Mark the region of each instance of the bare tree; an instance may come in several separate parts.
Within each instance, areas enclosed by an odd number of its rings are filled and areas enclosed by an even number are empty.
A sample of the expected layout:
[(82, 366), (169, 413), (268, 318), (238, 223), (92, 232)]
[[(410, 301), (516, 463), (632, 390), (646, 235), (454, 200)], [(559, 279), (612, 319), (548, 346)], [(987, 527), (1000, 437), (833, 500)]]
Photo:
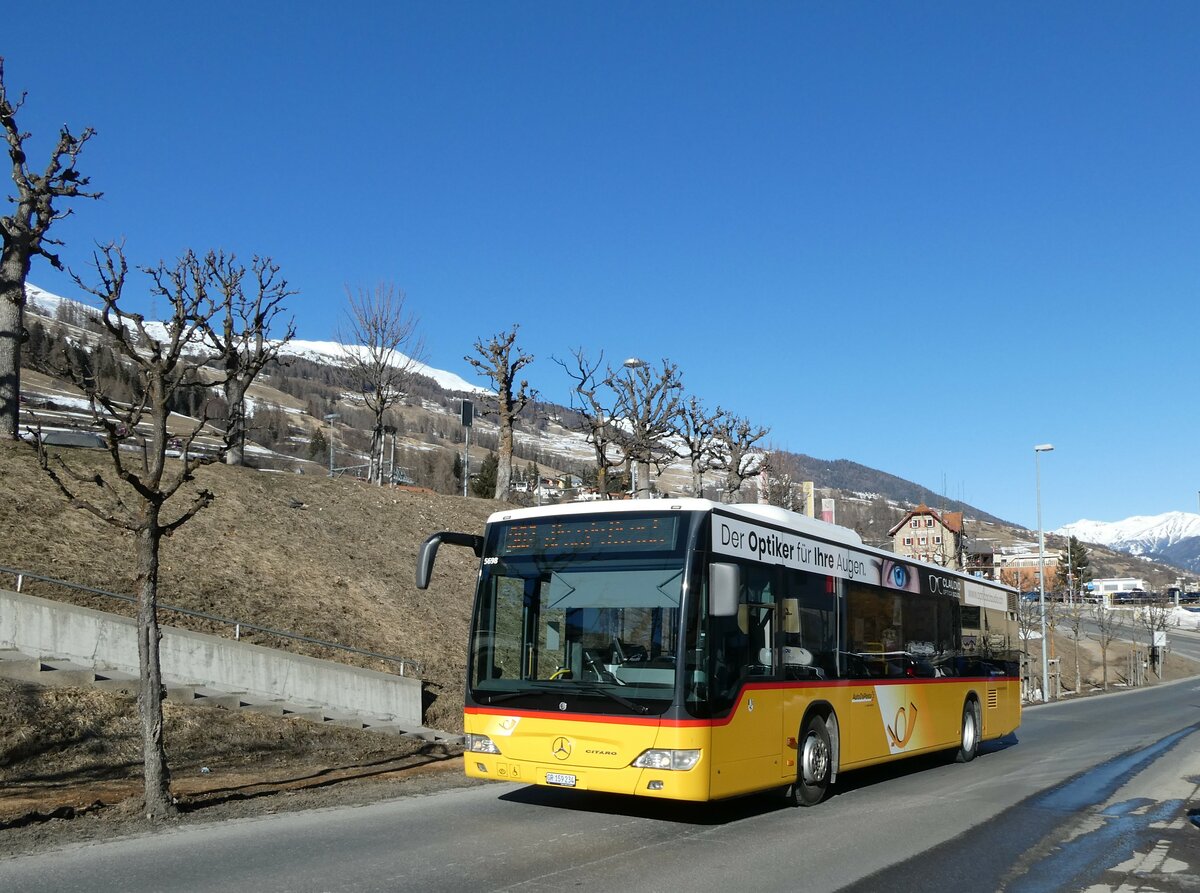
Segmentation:
[[(172, 267), (144, 268), (153, 281), (152, 292), (168, 300), (173, 314), (165, 323), (165, 338), (151, 333), (140, 315), (125, 313), (120, 306), (128, 269), (121, 247), (109, 244), (94, 257), (99, 284), (89, 286), (75, 276), (76, 284), (102, 300), (101, 323), (114, 349), (138, 374), (135, 400), (120, 405), (103, 393), (85, 354), (76, 352), (57, 370), (70, 376), (89, 398), (94, 421), (103, 429), (110, 472), (81, 473), (59, 455), (50, 456), (40, 436), (36, 438), (41, 466), (73, 505), (130, 534), (135, 538), (138, 598), (137, 621), (140, 677), (138, 703), (144, 755), (144, 806), (146, 815), (154, 819), (174, 812), (163, 734), (162, 694), (157, 607), (160, 549), (163, 538), (171, 536), (214, 499), (209, 489), (194, 488), (186, 505), (168, 512), (168, 504), (190, 482), (198, 466), (219, 460), (224, 445), (218, 438), (202, 452), (195, 441), (207, 424), (204, 415), (173, 432), (169, 427), (171, 402), (191, 389), (207, 390), (205, 365), (219, 357), (206, 343), (205, 328), (217, 309), (196, 286), (197, 259), (190, 252)], [(168, 463), (168, 448), (173, 446), (181, 461)]]
[(213, 325), (205, 324), (206, 336), (218, 350), (224, 374), (224, 392), (228, 415), (226, 430), (227, 450), (224, 461), (231, 465), (243, 465), (245, 460), (246, 420), (245, 399), (248, 388), (267, 364), (279, 356), (281, 348), (295, 337), (295, 322), (289, 321), (279, 339), (271, 339), (271, 329), (278, 316), (284, 312), (283, 301), (298, 292), (289, 290), (287, 280), (279, 277), (279, 267), (269, 258), (253, 256), (251, 269), (255, 282), (249, 295), (242, 283), (248, 270), (236, 262), (235, 255), (209, 251), (204, 260), (196, 282), (211, 282), (219, 296), (218, 316)]
[(1084, 621), (1087, 615), (1085, 602), (1076, 597), (1060, 607), (1058, 612), (1063, 626), (1073, 643), (1074, 673), (1074, 690), (1077, 694), (1081, 691), (1082, 681), (1080, 666), (1080, 642), (1084, 635)]
[(1179, 623), (1175, 617), (1173, 601), (1165, 595), (1155, 594), (1150, 601), (1138, 608), (1135, 614), (1135, 622), (1139, 632), (1144, 635), (1149, 652), (1152, 657), (1152, 666), (1156, 674), (1161, 677), (1162, 662), (1165, 656), (1156, 644), (1156, 640), (1170, 629), (1178, 627)]
[(514, 324), (511, 330), (492, 336), (486, 343), (478, 338), (473, 345), (478, 356), (465, 356), (466, 360), (483, 376), (490, 380), (495, 390), (494, 405), (499, 425), (498, 462), (493, 499), (507, 501), (511, 484), (514, 428), (516, 418), (531, 399), (536, 399), (537, 393), (529, 387), (529, 382), (523, 379), (517, 382), (517, 373), (534, 360), (533, 355), (525, 354), (520, 347), (515, 345), (519, 325)]
[(572, 380), (570, 405), (580, 418), (579, 428), (593, 448), (596, 461), (597, 477), (597, 488), (602, 498), (608, 497), (608, 470), (623, 464), (623, 457), (617, 449), (617, 432), (612, 423), (613, 412), (611, 407), (615, 397), (607, 387), (606, 378), (601, 376), (600, 371), (604, 364), (603, 351), (594, 363), (587, 360), (582, 347), (572, 351), (572, 363), (554, 358)]
[(677, 430), (679, 414), (682, 408), (682, 383), (677, 365), (664, 358), (659, 369), (640, 361), (625, 361), (624, 371), (608, 368), (605, 383), (615, 396), (613, 416), (621, 422), (615, 434), (627, 459), (637, 470), (637, 494), (648, 497), (651, 491), (650, 465), (659, 471), (677, 455), (668, 441)]
[(1021, 640), (1025, 667), (1030, 667), (1029, 641), (1036, 632), (1040, 635), (1041, 616), (1040, 605), (1035, 601), (1021, 597), (1018, 593), (1016, 608), (1016, 617), (1019, 636)]
[(763, 472), (763, 463), (754, 445), (768, 434), (770, 429), (766, 427), (755, 427), (746, 419), (730, 414), (725, 414), (715, 428), (715, 435), (718, 445), (716, 467), (726, 473), (724, 492), (726, 502), (733, 502), (745, 481)]
[(1089, 618), (1096, 628), (1096, 633), (1089, 634), (1091, 638), (1099, 643), (1101, 650), (1103, 682), (1103, 688), (1106, 692), (1108, 688), (1108, 649), (1115, 640), (1125, 631), (1126, 625), (1120, 613), (1107, 607), (1102, 602), (1091, 606), (1089, 612)]
[(75, 137), (64, 124), (46, 167), (41, 174), (30, 170), (24, 145), (30, 134), (19, 129), (15, 117), (25, 100), (24, 92), (14, 103), (9, 97), (4, 80), (4, 59), (0, 56), (0, 125), (3, 129), (11, 161), (11, 175), (17, 195), (8, 199), (14, 208), (10, 214), (0, 217), (2, 248), (0, 255), (0, 438), (11, 440), (18, 438), (21, 346), (27, 334), (24, 327), (25, 287), (33, 257), (42, 256), (56, 269), (63, 270), (61, 259), (49, 247), (63, 244), (47, 235), (53, 223), (70, 215), (71, 210), (59, 211), (54, 206), (58, 199), (99, 198), (101, 193), (84, 191), (90, 180), (78, 172), (76, 164), (83, 147), (95, 133), (90, 127)]
[(715, 428), (725, 415), (725, 411), (719, 408), (714, 411), (707, 410), (696, 396), (689, 396), (681, 405), (677, 418), (676, 431), (683, 448), (677, 454), (688, 461), (691, 473), (693, 494), (697, 497), (703, 497), (703, 477), (705, 472), (715, 468)]
[(1042, 645), (1046, 650), (1047, 661), (1046, 668), (1048, 674), (1053, 674), (1052, 664), (1058, 668), (1058, 682), (1052, 693), (1049, 686), (1049, 680), (1043, 680), (1048, 694), (1052, 694), (1054, 699), (1059, 699), (1061, 692), (1061, 664), (1056, 652), (1056, 634), (1061, 612), (1062, 604), (1047, 595), (1044, 602), (1046, 629), (1046, 635)]
[(381, 485), (383, 479), (384, 417), (388, 410), (404, 398), (408, 381), (424, 358), (424, 344), (417, 332), (417, 318), (407, 310), (405, 293), (391, 283), (379, 283), (372, 292), (361, 288), (355, 293), (347, 286), (349, 328), (348, 337), (339, 330), (338, 339), (351, 371), (361, 379), (363, 400), (373, 417), (368, 480)]

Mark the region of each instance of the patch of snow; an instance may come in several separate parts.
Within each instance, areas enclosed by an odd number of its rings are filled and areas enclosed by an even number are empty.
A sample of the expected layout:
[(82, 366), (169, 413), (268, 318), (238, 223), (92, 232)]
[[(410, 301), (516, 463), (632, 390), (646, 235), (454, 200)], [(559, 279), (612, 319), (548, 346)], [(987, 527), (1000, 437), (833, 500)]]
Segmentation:
[[(345, 366), (348, 362), (343, 345), (338, 342), (295, 339), (283, 347), (281, 353), (285, 356), (293, 356), (322, 364)], [(415, 373), (432, 379), (442, 388), (449, 391), (485, 394), (491, 393), (488, 389), (473, 385), (454, 373), (432, 367), (424, 363), (416, 362), (412, 368)], [(408, 356), (397, 352), (395, 365), (399, 366), (412, 362)]]

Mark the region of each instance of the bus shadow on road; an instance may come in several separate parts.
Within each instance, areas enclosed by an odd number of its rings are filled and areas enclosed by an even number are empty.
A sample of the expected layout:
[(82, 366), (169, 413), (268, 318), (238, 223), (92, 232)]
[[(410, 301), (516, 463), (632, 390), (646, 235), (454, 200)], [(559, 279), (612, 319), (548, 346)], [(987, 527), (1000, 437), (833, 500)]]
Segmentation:
[(561, 810), (620, 816), (696, 826), (718, 826), (787, 809), (782, 793), (767, 792), (729, 800), (704, 803), (670, 801), (584, 791), (569, 791), (537, 786), (528, 786), (502, 795), (499, 800)]
[[(530, 785), (501, 795), (498, 800), (560, 810), (622, 816), (698, 826), (714, 826), (728, 824), (778, 811), (791, 810), (783, 795), (783, 789), (707, 803), (680, 802), (577, 790), (569, 790)], [(843, 774), (831, 788), (827, 799), (835, 799), (840, 795), (921, 772), (954, 765), (952, 756), (947, 751), (909, 758)], [(1018, 743), (1016, 733), (980, 744), (978, 759), (1003, 751)]]
[[(838, 782), (831, 789), (830, 797), (872, 787), (882, 783), (941, 768), (957, 767), (952, 752), (943, 751), (913, 757), (850, 772), (839, 776)], [(981, 742), (976, 759), (985, 759), (989, 755), (1005, 751), (1018, 743), (1017, 734), (1011, 733), (998, 739)]]

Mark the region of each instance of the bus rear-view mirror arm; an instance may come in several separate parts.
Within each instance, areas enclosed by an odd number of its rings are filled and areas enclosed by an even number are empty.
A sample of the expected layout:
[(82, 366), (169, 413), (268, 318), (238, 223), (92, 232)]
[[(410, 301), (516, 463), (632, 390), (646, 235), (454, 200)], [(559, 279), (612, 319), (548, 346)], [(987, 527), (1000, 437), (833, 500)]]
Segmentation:
[(419, 549), (416, 570), (416, 585), (418, 589), (425, 590), (429, 584), (438, 548), (444, 542), (452, 545), (468, 547), (472, 549), (476, 557), (481, 557), (483, 550), (483, 536), (447, 531), (443, 531), (430, 535)]

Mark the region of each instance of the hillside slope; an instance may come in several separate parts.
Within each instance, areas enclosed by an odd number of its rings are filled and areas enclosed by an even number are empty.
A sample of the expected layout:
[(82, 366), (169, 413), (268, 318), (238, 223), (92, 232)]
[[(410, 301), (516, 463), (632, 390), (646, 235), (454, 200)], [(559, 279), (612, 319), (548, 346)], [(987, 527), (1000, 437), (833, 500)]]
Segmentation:
[[(422, 593), (414, 587), (414, 561), (419, 542), (438, 529), (480, 530), (497, 503), (367, 486), (353, 479), (265, 472), (215, 465), (199, 470), (196, 483), (215, 492), (215, 502), (164, 543), (159, 599), (164, 603), (423, 663), (427, 683), (425, 724), (450, 731), (460, 730), (467, 627), (477, 563), (467, 549), (442, 549), (432, 589)], [(71, 508), (38, 466), (32, 448), (0, 443), (0, 565), (123, 594), (134, 592), (133, 540), (81, 510)], [(244, 640), (391, 672), (395, 665), (326, 648), (243, 631)], [(131, 606), (112, 599), (27, 580), (24, 592), (129, 615)], [(232, 628), (164, 611), (161, 622), (232, 637)], [(97, 451), (73, 450), (66, 455), (75, 466), (101, 468), (106, 457)]]

